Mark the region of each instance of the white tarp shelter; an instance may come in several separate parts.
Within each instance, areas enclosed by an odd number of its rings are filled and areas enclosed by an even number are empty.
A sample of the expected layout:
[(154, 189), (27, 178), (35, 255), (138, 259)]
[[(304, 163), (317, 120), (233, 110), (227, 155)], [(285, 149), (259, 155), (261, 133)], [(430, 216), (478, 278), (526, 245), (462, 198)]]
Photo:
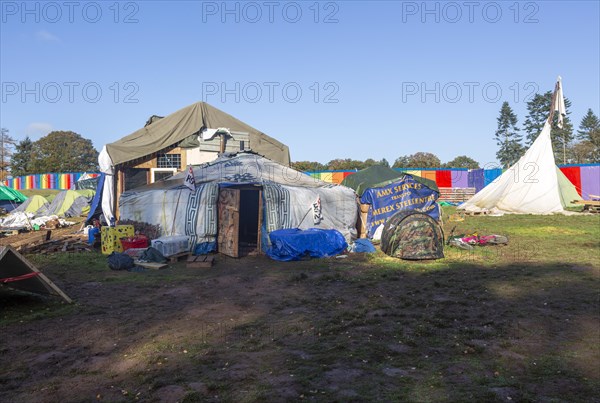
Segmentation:
[[(498, 178), (460, 206), (459, 209), (471, 212), (487, 211), (498, 214), (507, 213), (534, 214), (542, 214), (565, 213), (565, 207), (573, 206), (572, 201), (581, 199), (574, 186), (558, 168), (555, 163), (550, 133), (552, 116), (550, 116), (546, 122), (540, 134), (524, 155)], [(552, 109), (559, 111), (559, 125), (562, 125), (562, 116), (564, 112), (564, 101), (562, 101), (562, 88), (559, 76)]]

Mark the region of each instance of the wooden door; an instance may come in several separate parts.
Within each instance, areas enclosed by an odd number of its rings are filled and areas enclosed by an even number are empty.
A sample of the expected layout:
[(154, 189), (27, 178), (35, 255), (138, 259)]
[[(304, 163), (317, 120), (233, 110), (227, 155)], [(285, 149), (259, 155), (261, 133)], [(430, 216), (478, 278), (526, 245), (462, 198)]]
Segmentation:
[(239, 222), (240, 200), (240, 189), (223, 188), (219, 190), (218, 209), (218, 235), (217, 239), (219, 252), (232, 257), (239, 257)]

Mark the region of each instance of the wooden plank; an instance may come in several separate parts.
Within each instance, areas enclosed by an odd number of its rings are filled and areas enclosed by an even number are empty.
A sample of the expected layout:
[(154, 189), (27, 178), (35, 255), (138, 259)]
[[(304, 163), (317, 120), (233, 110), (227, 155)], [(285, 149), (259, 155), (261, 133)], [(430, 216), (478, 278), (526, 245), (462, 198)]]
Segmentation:
[[(8, 254), (12, 254), (17, 259), (31, 271), (37, 273), (35, 278), (40, 281), (45, 288), (51, 293), (53, 292), (64, 299), (68, 303), (74, 302), (57, 286), (47, 277), (41, 272), (31, 263), (11, 246), (5, 246), (0, 249), (0, 263), (5, 258), (6, 258)], [(13, 285), (11, 286), (15, 288), (20, 288), (17, 286)]]
[(589, 206), (596, 206), (600, 207), (600, 201), (586, 200), (573, 200), (572, 203), (577, 204), (579, 204)]
[(464, 214), (468, 216), (485, 215), (489, 214), (489, 212), (485, 211), (472, 211), (466, 212), (465, 210)]
[(474, 188), (446, 188), (443, 187), (439, 188), (440, 196), (439, 200), (454, 202), (462, 202), (467, 200), (471, 198), (476, 193)]
[(218, 209), (218, 235), (217, 240), (219, 252), (232, 257), (239, 257), (239, 217), (240, 189), (224, 188), (219, 190)]
[(148, 269), (159, 270), (168, 267), (168, 264), (165, 263), (147, 262), (134, 261), (134, 264)]
[(173, 255), (167, 257), (171, 263), (175, 263), (180, 259), (178, 258), (189, 256), (190, 254), (190, 252), (183, 252)]

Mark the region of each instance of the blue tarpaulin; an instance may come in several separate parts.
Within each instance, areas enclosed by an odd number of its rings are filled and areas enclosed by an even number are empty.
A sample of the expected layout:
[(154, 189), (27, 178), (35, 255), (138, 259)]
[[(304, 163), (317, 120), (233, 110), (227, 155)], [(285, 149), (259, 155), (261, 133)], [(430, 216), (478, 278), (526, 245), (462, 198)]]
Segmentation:
[(90, 224), (93, 218), (98, 218), (102, 213), (101, 201), (102, 202), (103, 187), (105, 179), (105, 173), (101, 173), (98, 178), (96, 190), (91, 204), (89, 213), (86, 219), (86, 224)]
[(360, 199), (361, 203), (371, 205), (368, 212), (366, 226), (368, 238), (372, 238), (375, 230), (396, 212), (404, 210), (413, 210), (425, 213), (436, 219), (439, 219), (439, 208), (436, 202), (439, 196), (437, 192), (414, 180), (410, 175), (406, 175), (404, 179), (382, 187), (370, 188), (365, 191)]
[(319, 258), (333, 256), (343, 252), (348, 246), (344, 237), (339, 231), (332, 229), (327, 230), (314, 228), (304, 230), (296, 229), (284, 229), (272, 231), (269, 235), (272, 246), (267, 249), (266, 253), (270, 258), (280, 261), (285, 261), (300, 260), (303, 256), (308, 255), (314, 258)]
[(367, 238), (363, 238), (355, 240), (351, 246), (350, 251), (354, 253), (372, 253), (376, 252), (376, 250), (371, 241)]
[(495, 180), (500, 176), (503, 174), (502, 169), (498, 168), (494, 168), (496, 169), (488, 169), (484, 170), (484, 181), (485, 181), (484, 185), (486, 186), (493, 182)]

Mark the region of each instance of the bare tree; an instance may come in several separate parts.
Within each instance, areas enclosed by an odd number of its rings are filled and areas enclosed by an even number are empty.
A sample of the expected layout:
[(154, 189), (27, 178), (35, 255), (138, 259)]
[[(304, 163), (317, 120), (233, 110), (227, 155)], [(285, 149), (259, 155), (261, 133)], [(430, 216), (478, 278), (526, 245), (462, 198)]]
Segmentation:
[(10, 164), (10, 158), (13, 152), (13, 148), (16, 144), (16, 141), (8, 134), (9, 130), (5, 128), (1, 128), (0, 131), (0, 180), (4, 180), (8, 175), (8, 167)]

